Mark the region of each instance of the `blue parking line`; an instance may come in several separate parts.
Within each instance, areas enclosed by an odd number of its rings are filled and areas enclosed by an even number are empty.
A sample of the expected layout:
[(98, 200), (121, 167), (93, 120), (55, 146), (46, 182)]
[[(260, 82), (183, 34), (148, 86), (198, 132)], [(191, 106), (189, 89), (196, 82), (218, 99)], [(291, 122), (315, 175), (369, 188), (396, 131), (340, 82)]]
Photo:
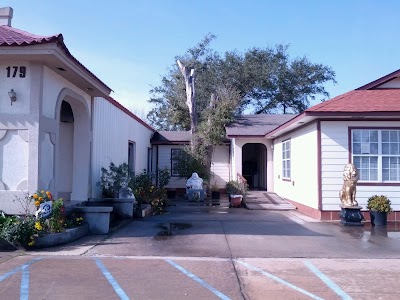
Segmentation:
[(327, 276), (321, 272), (318, 268), (314, 266), (311, 262), (307, 261), (303, 261), (304, 264), (317, 276), (332, 290), (342, 299), (347, 300), (351, 300), (352, 298), (345, 292)]
[(102, 263), (99, 259), (95, 259), (97, 265), (100, 269), (113, 288), (114, 290), (120, 298), (120, 299), (125, 300), (129, 300), (129, 298), (111, 274), (107, 269)]
[(1, 276), (0, 277), (0, 282), (1, 282), (12, 275), (13, 275), (18, 272), (29, 266), (34, 263), (40, 260), (42, 260), (42, 258), (36, 258), (23, 265), (18, 267), (7, 273)]
[(311, 293), (292, 284), (274, 275), (256, 267), (249, 264), (245, 262), (237, 260), (234, 260), (237, 262), (252, 270), (257, 272), (267, 277), (287, 286), (316, 300), (323, 300), (323, 298), (321, 298)]
[(195, 275), (191, 273), (173, 261), (169, 259), (164, 260), (190, 278), (197, 282), (201, 285), (206, 288), (212, 292), (221, 299), (226, 300), (230, 300), (230, 298), (225, 295), (217, 290), (213, 287)]
[(28, 300), (29, 298), (29, 265), (22, 267), (22, 273), (20, 291), (20, 300)]

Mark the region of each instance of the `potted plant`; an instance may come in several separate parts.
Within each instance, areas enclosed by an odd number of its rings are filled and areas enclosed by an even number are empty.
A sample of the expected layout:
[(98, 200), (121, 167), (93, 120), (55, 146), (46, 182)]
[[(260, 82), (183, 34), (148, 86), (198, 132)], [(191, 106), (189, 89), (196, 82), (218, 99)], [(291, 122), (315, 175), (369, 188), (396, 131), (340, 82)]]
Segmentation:
[(214, 199), (220, 199), (220, 191), (216, 183), (214, 182), (211, 187), (211, 198)]
[(392, 210), (391, 206), (391, 202), (386, 196), (382, 195), (378, 196), (379, 195), (375, 195), (371, 197), (368, 200), (367, 208), (368, 208), (370, 212), (371, 224), (375, 226), (376, 225), (387, 225), (387, 214), (391, 212)]
[(241, 206), (243, 198), (243, 192), (242, 190), (239, 182), (231, 180), (232, 181), (227, 182), (225, 186), (226, 191), (228, 195), (230, 203), (230, 206), (234, 207), (238, 207)]

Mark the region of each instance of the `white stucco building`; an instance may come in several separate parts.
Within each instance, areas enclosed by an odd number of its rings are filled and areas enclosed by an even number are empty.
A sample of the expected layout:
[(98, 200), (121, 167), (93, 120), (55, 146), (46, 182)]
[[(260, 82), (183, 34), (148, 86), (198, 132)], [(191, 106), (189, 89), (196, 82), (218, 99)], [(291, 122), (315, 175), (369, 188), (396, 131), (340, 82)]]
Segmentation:
[(63, 41), (62, 35), (46, 36), (39, 36), (11, 27), (12, 8), (1, 8), (0, 13), (0, 194), (0, 209), (8, 213), (20, 213), (20, 203), (12, 201), (17, 197), (23, 197), (25, 193), (31, 193), (39, 189), (50, 190), (55, 197), (62, 197), (66, 200), (83, 201), (100, 195), (96, 184), (99, 180), (101, 166), (108, 167), (111, 162), (118, 163), (127, 162), (138, 172), (147, 168), (147, 156), (153, 129), (110, 97), (111, 89), (71, 55)]

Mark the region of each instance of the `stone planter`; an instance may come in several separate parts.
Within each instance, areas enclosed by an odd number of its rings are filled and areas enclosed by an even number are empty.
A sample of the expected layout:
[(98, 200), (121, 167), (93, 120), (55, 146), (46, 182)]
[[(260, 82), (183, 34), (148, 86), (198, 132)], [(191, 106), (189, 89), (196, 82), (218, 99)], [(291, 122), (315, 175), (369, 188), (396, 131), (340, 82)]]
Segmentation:
[(90, 206), (112, 206), (113, 208), (113, 213), (118, 217), (124, 219), (128, 219), (133, 217), (134, 212), (136, 205), (136, 200), (133, 198), (90, 198), (88, 202), (85, 203), (85, 205)]
[(105, 206), (77, 206), (73, 208), (73, 211), (79, 212), (83, 214), (84, 221), (89, 224), (89, 229), (90, 233), (95, 234), (106, 234), (109, 232), (110, 220), (110, 214), (113, 210), (113, 207)]
[(89, 232), (89, 228), (88, 224), (81, 224), (83, 225), (73, 228), (64, 229), (66, 231), (59, 233), (53, 233), (47, 234), (41, 237), (37, 236), (34, 237), (34, 248), (45, 248), (50, 247), (67, 244), (80, 238), (88, 234)]

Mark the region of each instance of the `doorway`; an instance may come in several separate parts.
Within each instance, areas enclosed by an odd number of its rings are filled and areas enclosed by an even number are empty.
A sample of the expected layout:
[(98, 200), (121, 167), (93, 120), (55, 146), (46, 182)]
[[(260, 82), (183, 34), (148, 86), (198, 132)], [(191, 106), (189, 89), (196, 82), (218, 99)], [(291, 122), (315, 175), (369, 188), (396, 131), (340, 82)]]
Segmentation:
[(246, 179), (250, 190), (267, 190), (267, 150), (265, 145), (260, 143), (248, 143), (243, 146), (242, 151), (242, 176)]

